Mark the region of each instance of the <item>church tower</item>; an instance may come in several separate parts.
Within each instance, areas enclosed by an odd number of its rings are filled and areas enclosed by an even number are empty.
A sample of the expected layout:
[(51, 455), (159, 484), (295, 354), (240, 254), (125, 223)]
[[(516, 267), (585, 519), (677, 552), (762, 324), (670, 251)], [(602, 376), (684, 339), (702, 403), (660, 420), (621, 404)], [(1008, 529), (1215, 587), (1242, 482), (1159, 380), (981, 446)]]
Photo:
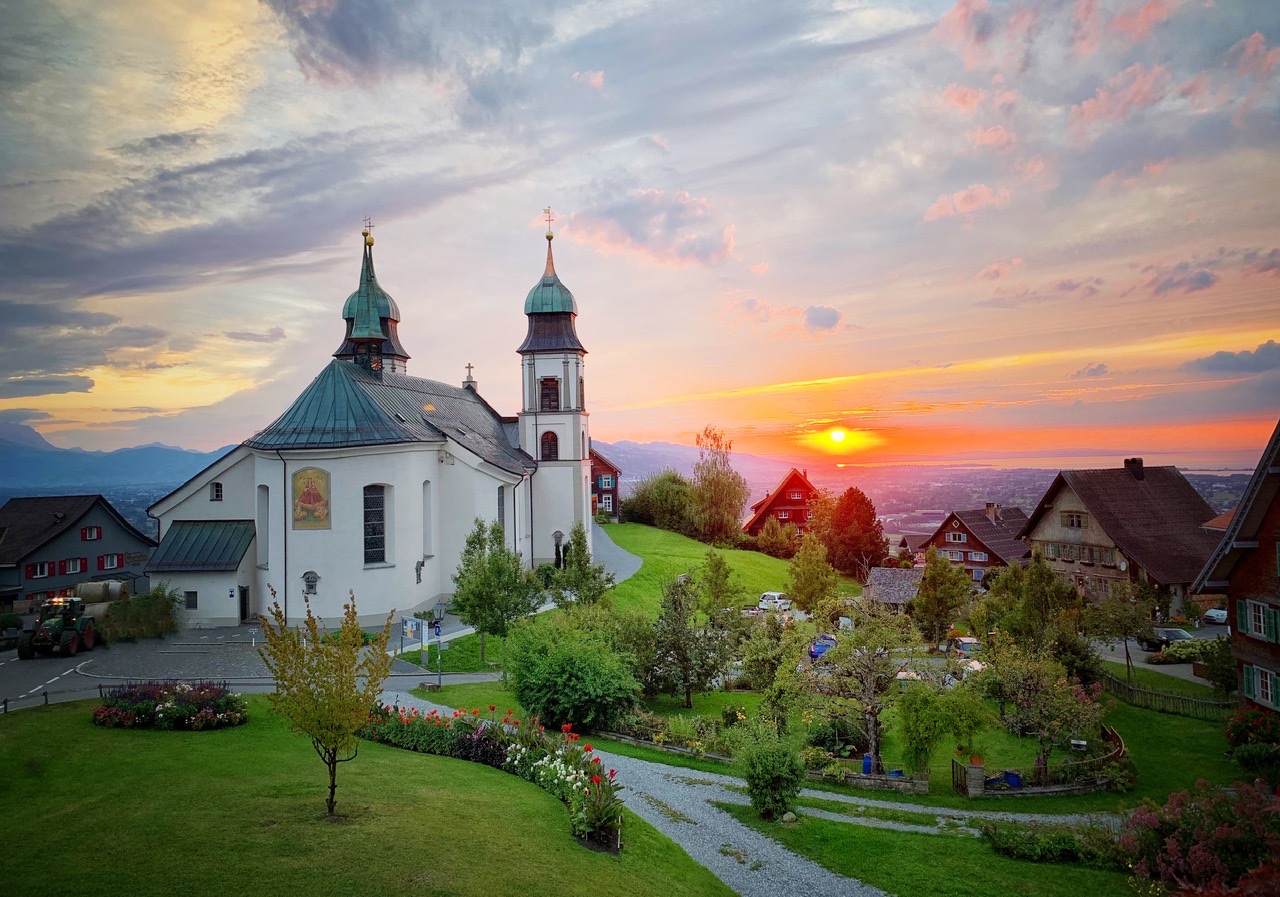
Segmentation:
[(362, 231), (364, 247), (359, 286), (345, 301), (343, 311), (347, 326), (345, 339), (333, 357), (355, 363), (379, 375), (384, 371), (403, 374), (407, 372), (408, 355), (399, 341), (397, 331), (400, 315), (397, 304), (377, 283), (372, 258), (373, 237), (367, 225)]
[(576, 301), (555, 272), (552, 250), (551, 216), (548, 209), (547, 262), (541, 279), (528, 294), (525, 305), (528, 327), (526, 338), (517, 350), (522, 357), (522, 407), (519, 417), (520, 445), (539, 463), (532, 484), (534, 531), (533, 564), (555, 560), (557, 546), (566, 540), (574, 523), (583, 522), (590, 540), (590, 473), (588, 415), (585, 403), (584, 349), (575, 331)]

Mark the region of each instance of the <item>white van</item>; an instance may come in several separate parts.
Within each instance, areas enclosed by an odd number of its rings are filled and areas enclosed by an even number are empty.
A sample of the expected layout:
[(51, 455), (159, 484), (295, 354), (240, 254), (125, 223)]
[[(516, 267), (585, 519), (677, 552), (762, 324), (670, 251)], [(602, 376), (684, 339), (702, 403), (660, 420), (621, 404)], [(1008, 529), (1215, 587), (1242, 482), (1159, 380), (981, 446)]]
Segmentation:
[(757, 606), (762, 610), (783, 612), (790, 611), (792, 607), (792, 602), (785, 593), (771, 591), (762, 593)]

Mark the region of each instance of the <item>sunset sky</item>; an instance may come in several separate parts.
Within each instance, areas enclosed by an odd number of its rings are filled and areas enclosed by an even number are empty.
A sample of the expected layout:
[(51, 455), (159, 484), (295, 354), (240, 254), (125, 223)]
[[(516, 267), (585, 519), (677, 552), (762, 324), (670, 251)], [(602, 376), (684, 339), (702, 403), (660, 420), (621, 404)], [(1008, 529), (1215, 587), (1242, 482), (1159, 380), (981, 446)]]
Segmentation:
[(373, 217), (378, 280), (399, 304), (412, 375), (459, 383), (472, 362), (483, 396), (503, 414), (517, 412), (524, 298), (544, 268), (543, 206), (554, 208), (556, 269), (577, 298), (594, 438), (688, 443), (708, 423), (724, 428), (738, 450), (813, 464), (968, 458), (1051, 466), (1140, 454), (1151, 463), (1253, 466), (1280, 414), (1280, 4), (1273, 0), (970, 0), (467, 2), (372, 0), (20, 0), (0, 7), (0, 420), (31, 424), (56, 446), (107, 449), (157, 442), (205, 450), (243, 440), (272, 421), (328, 361), (342, 339), (341, 305), (358, 281), (363, 216)]

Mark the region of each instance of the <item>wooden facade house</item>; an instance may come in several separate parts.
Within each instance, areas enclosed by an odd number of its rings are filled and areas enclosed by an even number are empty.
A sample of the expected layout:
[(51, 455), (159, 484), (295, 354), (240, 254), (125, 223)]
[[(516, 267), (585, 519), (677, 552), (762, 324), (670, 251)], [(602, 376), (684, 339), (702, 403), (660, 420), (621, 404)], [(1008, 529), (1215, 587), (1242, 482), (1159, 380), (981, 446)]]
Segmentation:
[(802, 534), (807, 531), (812, 501), (820, 492), (807, 480), (807, 472), (792, 468), (783, 478), (779, 485), (763, 498), (751, 506), (751, 515), (742, 530), (746, 533), (757, 537), (769, 518), (773, 517), (783, 526), (792, 522)]
[(593, 516), (601, 511), (607, 513), (612, 521), (617, 522), (620, 508), (620, 482), (621, 469), (592, 446), (589, 452), (591, 468), (591, 496)]
[(1019, 507), (1003, 508), (989, 501), (983, 509), (950, 512), (939, 527), (920, 547), (920, 552), (926, 552), (931, 547), (955, 565), (963, 567), (968, 577), (979, 583), (988, 570), (1020, 563), (1031, 555), (1031, 547), (1018, 536), (1029, 520), (1027, 516)]

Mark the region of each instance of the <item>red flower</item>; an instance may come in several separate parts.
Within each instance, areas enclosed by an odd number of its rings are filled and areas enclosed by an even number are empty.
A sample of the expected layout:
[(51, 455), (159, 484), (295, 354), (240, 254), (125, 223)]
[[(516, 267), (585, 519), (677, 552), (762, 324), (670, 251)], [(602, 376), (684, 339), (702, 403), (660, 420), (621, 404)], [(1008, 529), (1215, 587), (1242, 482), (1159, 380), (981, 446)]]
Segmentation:
[(490, 712), (491, 712), (495, 711), (496, 707), (496, 705), (490, 704), (488, 708)]
[(480, 712), (481, 711), (477, 708), (476, 708), (472, 710), (472, 715), (474, 716), (478, 716)]
[(590, 780), (594, 784), (600, 784), (602, 779), (597, 775), (593, 775)]
[(561, 726), (561, 731), (564, 733), (568, 733), (571, 731), (572, 723), (566, 723)]
[(584, 750), (585, 752), (589, 753), (593, 751), (592, 745), (589, 743), (585, 745)]
[(592, 763), (595, 764), (601, 764), (601, 760), (599, 756), (592, 758)]
[(610, 780), (614, 779), (616, 775), (616, 769), (610, 769), (608, 772), (608, 776)]

